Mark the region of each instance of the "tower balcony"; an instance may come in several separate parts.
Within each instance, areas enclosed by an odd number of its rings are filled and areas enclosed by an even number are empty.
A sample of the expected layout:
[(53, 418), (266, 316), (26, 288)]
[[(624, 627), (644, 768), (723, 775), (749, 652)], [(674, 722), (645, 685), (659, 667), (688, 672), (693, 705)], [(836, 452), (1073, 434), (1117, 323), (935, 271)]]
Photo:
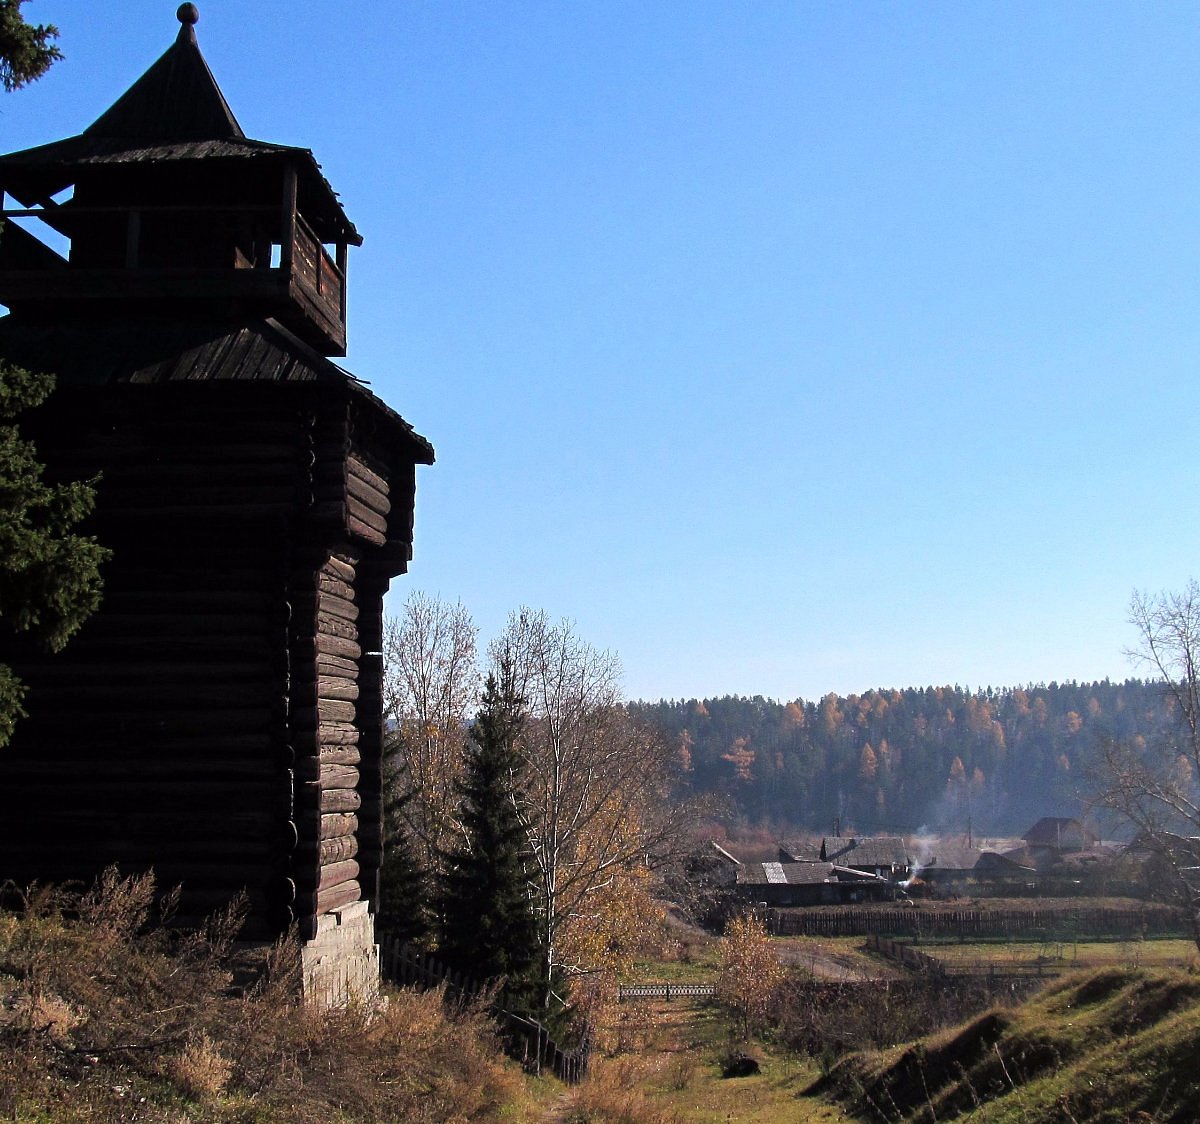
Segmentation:
[[(202, 309), (227, 314), (256, 314), (275, 318), (322, 354), (340, 356), (346, 352), (346, 242), (338, 242), (334, 257), (295, 208), (284, 211), (282, 224), (278, 207), (197, 206), (79, 207), (72, 202), (56, 208), (0, 210), (0, 302), (13, 311), (43, 313), (63, 309), (141, 308), (190, 314)], [(44, 224), (69, 243), (65, 256), (30, 232), (31, 219)]]

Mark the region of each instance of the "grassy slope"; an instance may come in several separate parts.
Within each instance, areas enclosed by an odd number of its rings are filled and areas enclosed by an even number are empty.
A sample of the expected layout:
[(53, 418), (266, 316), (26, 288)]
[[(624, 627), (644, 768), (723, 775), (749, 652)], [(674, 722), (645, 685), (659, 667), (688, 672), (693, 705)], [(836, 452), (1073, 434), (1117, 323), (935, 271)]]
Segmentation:
[(1065, 978), (1018, 1008), (991, 1011), (950, 1032), (889, 1051), (849, 1056), (811, 1090), (836, 1097), (849, 1111), (874, 1120), (946, 1122), (969, 1114), (973, 1124), (1032, 1121), (1111, 1122), (1142, 1120), (1176, 1124), (1197, 1120), (1200, 1083), (1195, 1059), (1200, 1055), (1200, 978), (1180, 971), (1141, 969), (1106, 969)]
[(219, 916), (200, 934), (173, 933), (152, 925), (153, 886), (148, 878), (122, 880), (112, 875), (87, 893), (39, 892), (21, 917), (0, 911), (0, 1118), (24, 1124), (275, 1124), (383, 1124), (458, 1121), (540, 1122), (562, 1086), (528, 1078), (501, 1056), (494, 1027), (481, 1009), (447, 1010), (438, 993), (393, 992), (385, 1010), (320, 1013), (297, 1003), (297, 948), (284, 944), (268, 959), (266, 973), (250, 993), (230, 994), (237, 915)]

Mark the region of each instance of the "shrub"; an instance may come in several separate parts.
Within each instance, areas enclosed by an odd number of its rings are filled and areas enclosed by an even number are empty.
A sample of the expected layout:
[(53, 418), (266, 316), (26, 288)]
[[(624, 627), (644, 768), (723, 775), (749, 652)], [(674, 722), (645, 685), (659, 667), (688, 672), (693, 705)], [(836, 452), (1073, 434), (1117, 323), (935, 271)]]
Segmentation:
[(482, 1005), (448, 1008), (443, 993), (393, 992), (384, 1006), (323, 1013), (299, 1001), (299, 950), (293, 937), (280, 942), (259, 959), (254, 984), (234, 989), (234, 970), (241, 954), (233, 944), (243, 914), (237, 902), (191, 933), (162, 927), (150, 876), (122, 878), (111, 870), (84, 893), (34, 888), (21, 894), (22, 910), (0, 915), (0, 1118), (94, 1124), (129, 1118), (148, 1122), (194, 1120), (331, 1124), (335, 1122), (492, 1120), (525, 1095), (521, 1075), (500, 1053), (495, 1031)]

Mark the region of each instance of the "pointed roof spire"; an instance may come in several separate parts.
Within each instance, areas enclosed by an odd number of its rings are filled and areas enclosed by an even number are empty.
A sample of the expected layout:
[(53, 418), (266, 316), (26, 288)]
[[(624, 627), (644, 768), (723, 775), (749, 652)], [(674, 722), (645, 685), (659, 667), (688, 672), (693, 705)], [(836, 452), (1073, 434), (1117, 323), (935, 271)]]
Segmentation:
[(176, 11), (181, 27), (175, 42), (126, 93), (84, 132), (85, 137), (119, 137), (148, 144), (203, 140), (240, 139), (245, 136), (199, 50), (195, 30), (200, 14), (195, 4), (185, 3)]
[(176, 41), (186, 41), (195, 44), (197, 40), (194, 26), (199, 20), (199, 11), (196, 5), (192, 3), (183, 3), (178, 9), (176, 15), (182, 25)]

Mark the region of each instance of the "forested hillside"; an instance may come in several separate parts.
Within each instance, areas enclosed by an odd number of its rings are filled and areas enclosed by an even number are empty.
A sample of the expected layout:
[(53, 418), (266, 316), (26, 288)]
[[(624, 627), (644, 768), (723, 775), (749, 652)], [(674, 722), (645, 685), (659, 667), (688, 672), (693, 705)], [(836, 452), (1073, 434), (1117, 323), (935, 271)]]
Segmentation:
[(830, 832), (836, 819), (846, 832), (961, 832), (1019, 834), (1043, 815), (1079, 815), (1088, 787), (1086, 765), (1098, 738), (1109, 737), (1153, 742), (1171, 723), (1161, 687), (1139, 680), (1107, 681), (971, 691), (958, 687), (912, 688), (780, 703), (757, 696), (630, 704), (632, 712), (661, 728), (674, 740), (692, 790), (727, 794), (746, 821)]

